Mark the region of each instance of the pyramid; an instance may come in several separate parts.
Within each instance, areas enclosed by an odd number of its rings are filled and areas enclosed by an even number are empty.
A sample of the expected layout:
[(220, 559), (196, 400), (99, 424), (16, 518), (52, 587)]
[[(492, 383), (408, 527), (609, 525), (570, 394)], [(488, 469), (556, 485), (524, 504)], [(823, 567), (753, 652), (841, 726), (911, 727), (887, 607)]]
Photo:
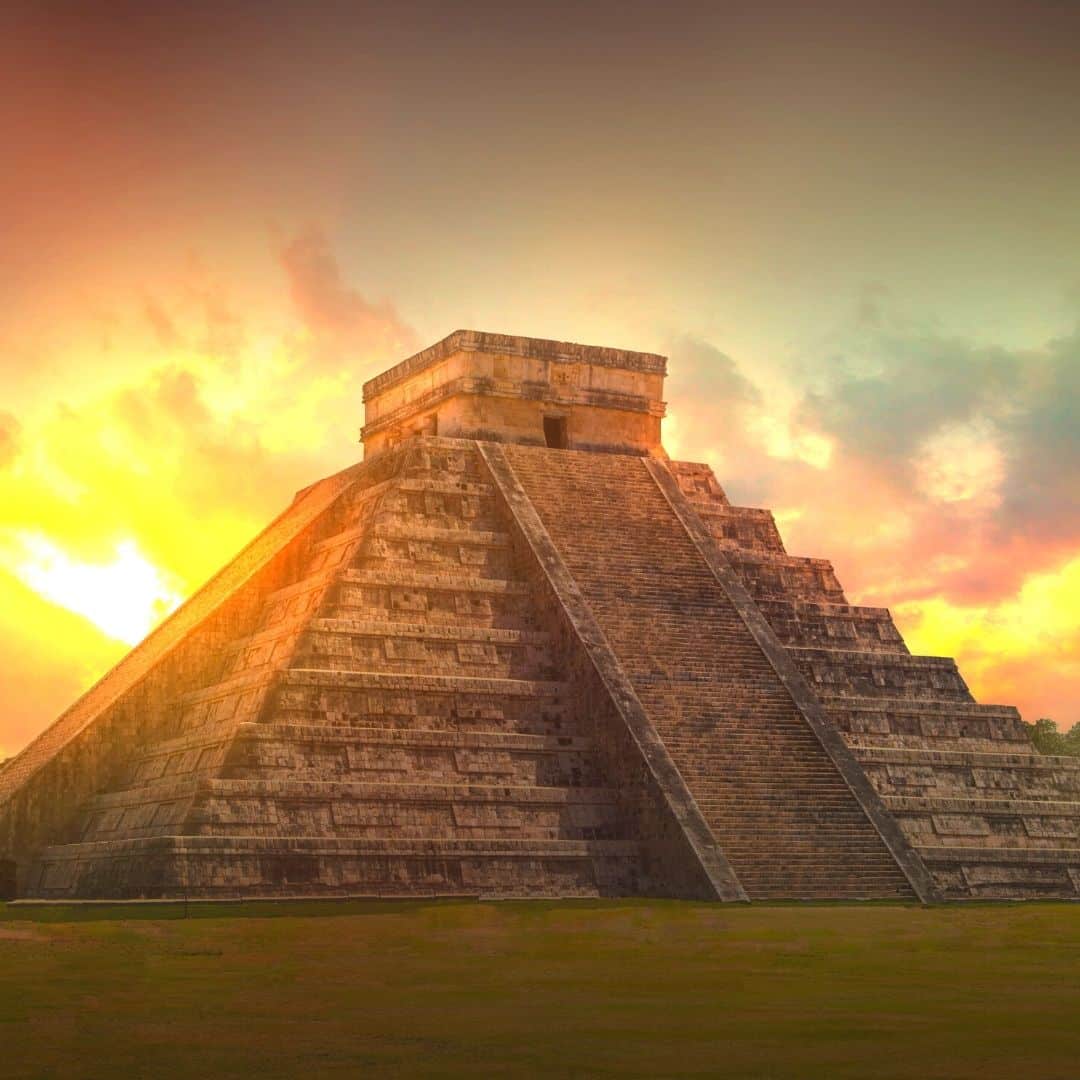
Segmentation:
[(850, 605), (828, 561), (788, 555), (769, 511), (731, 505), (708, 465), (671, 461), (660, 446), (665, 359), (657, 355), (460, 330), (365, 384), (364, 461), (303, 490), (269, 528), (0, 772), (0, 891), (45, 899), (332, 896), (554, 897), (640, 895), (722, 900), (1076, 898), (1080, 893), (1080, 762), (1036, 753), (1014, 708), (976, 704), (952, 660), (911, 655), (886, 609)]

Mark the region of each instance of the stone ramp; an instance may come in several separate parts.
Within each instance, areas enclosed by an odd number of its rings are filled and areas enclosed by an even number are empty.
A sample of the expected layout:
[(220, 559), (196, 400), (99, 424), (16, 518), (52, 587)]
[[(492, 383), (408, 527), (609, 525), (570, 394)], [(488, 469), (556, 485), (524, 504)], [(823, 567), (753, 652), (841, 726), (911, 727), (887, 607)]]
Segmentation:
[(718, 581), (678, 519), (641, 458), (507, 446), (503, 452), (584, 597), (743, 888), (751, 899), (911, 897), (911, 886)]
[[(790, 557), (781, 546), (761, 543), (760, 511), (732, 506), (707, 466), (673, 463), (672, 471), (699, 518), (710, 529), (732, 565), (845, 741), (946, 898), (958, 899), (1080, 898), (1080, 760), (1037, 754), (1014, 708), (976, 704), (954, 661), (946, 658), (912, 656), (886, 609), (849, 605), (830, 562)], [(732, 530), (727, 523), (733, 520), (759, 521), (757, 535)]]

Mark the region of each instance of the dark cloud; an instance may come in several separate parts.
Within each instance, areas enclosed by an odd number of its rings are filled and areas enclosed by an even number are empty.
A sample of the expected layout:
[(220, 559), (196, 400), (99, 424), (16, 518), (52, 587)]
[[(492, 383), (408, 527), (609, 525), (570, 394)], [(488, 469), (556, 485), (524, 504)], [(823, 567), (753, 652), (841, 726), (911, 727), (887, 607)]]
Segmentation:
[(963, 422), (981, 414), (1001, 412), (1022, 380), (1022, 358), (996, 347), (978, 347), (963, 341), (921, 334), (874, 330), (858, 334), (849, 351), (834, 353), (823, 362), (824, 388), (807, 393), (798, 414), (800, 421), (833, 437), (842, 451), (870, 458), (889, 468), (904, 469), (924, 440), (947, 425)]
[(669, 344), (670, 373), (665, 390), (681, 456), (701, 460), (711, 457), (728, 496), (734, 501), (752, 505), (772, 505), (769, 500), (782, 499), (786, 483), (809, 468), (803, 461), (781, 461), (769, 455), (754, 428), (754, 418), (770, 407), (766, 394), (752, 379), (743, 374), (730, 356), (700, 338), (681, 336)]
[[(1080, 549), (1080, 331), (1033, 350), (983, 345), (896, 325), (879, 312), (875, 326), (862, 325), (849, 347), (834, 354), (818, 387), (806, 394), (798, 411), (799, 422), (835, 441), (833, 480), (854, 467), (871, 476), (877, 489), (890, 491), (894, 509), (907, 517), (904, 546), (884, 555), (907, 581), (907, 599), (938, 594), (959, 602), (991, 602), (1014, 592), (1026, 574), (1055, 566)], [(921, 483), (918, 465), (929, 441), (965, 424), (979, 426), (1001, 455), (1001, 475), (984, 477), (995, 497), (972, 501), (943, 501)], [(935, 559), (951, 568), (927, 574), (926, 565)], [(969, 465), (978, 478), (979, 460)]]
[(1025, 356), (1021, 367), (1022, 381), (998, 422), (1003, 432), (1008, 466), (1001, 509), (995, 516), (996, 531), (1001, 536), (1035, 535), (1056, 546), (1071, 546), (1080, 550), (1080, 330), (1050, 343), (1043, 351)]
[(230, 306), (224, 290), (220, 288), (205, 288), (197, 296), (202, 315), (203, 331), (197, 347), (207, 355), (220, 358), (235, 358), (243, 348), (247, 339), (243, 320)]
[[(847, 588), (868, 602), (890, 604), (941, 597), (958, 604), (992, 604), (1015, 594), (1028, 574), (1057, 568), (1080, 550), (1080, 329), (1037, 348), (1015, 349), (957, 339), (897, 315), (883, 287), (864, 288), (851, 325), (827, 349), (809, 350), (781, 374), (790, 384), (807, 386), (791, 417), (791, 436), (824, 436), (834, 448), (828, 466), (820, 469), (797, 455), (777, 456), (764, 434), (775, 407), (764, 390), (741, 372), (731, 358), (708, 343), (687, 337), (672, 343), (668, 395), (680, 457), (710, 457), (732, 501), (794, 512), (784, 534), (792, 552), (832, 557)], [(927, 462), (946, 471), (955, 467), (971, 479), (973, 493), (949, 497), (927, 479)], [(976, 432), (973, 443), (949, 440), (958, 432)]]
[(115, 415), (140, 439), (146, 441), (166, 439), (175, 441), (178, 435), (200, 438), (212, 421), (210, 413), (202, 399), (200, 381), (192, 372), (176, 367), (165, 367), (152, 373), (145, 384), (118, 392), (113, 405)]

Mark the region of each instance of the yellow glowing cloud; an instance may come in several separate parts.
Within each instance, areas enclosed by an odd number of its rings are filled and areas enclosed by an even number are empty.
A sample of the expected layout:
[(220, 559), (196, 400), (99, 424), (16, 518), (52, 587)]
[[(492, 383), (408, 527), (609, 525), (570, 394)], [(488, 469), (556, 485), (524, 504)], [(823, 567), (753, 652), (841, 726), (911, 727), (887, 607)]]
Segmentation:
[(992, 509), (1000, 502), (999, 488), (1005, 477), (1004, 459), (993, 432), (985, 422), (977, 422), (953, 425), (935, 434), (923, 444), (915, 463), (919, 487), (932, 498), (947, 503), (968, 502)]
[(143, 639), (157, 623), (180, 604), (184, 598), (165, 580), (163, 573), (143, 556), (133, 540), (117, 543), (114, 558), (106, 563), (79, 562), (42, 534), (20, 532), (12, 535), (3, 556), (11, 573), (40, 596), (87, 619), (112, 638), (134, 645)]
[(1080, 555), (1053, 571), (1029, 576), (1015, 597), (996, 605), (959, 606), (939, 597), (895, 606), (894, 613), (913, 651), (957, 657), (974, 690), (996, 684), (995, 668), (1004, 662), (1051, 660), (1059, 670), (1080, 673), (1077, 657), (1068, 654), (1069, 644), (1080, 636)]
[(781, 460), (798, 460), (817, 469), (826, 469), (832, 460), (833, 444), (829, 439), (811, 431), (799, 429), (788, 416), (762, 412), (748, 421), (748, 430), (755, 433), (768, 455)]

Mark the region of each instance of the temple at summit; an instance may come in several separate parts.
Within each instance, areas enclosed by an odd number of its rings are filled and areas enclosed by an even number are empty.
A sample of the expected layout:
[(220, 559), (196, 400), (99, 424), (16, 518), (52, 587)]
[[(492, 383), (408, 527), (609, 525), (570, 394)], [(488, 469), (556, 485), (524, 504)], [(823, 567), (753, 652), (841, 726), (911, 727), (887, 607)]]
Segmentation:
[(769, 510), (733, 506), (709, 466), (670, 460), (660, 444), (666, 359), (658, 355), (460, 330), (366, 383), (363, 462), (305, 488), (262, 534), (0, 772), (0, 890), (35, 899), (375, 896), (559, 897), (641, 895), (723, 900), (1080, 898), (1080, 761), (1036, 753), (1014, 708), (975, 702), (952, 659), (911, 655), (886, 609), (850, 605), (829, 561), (788, 554)]

